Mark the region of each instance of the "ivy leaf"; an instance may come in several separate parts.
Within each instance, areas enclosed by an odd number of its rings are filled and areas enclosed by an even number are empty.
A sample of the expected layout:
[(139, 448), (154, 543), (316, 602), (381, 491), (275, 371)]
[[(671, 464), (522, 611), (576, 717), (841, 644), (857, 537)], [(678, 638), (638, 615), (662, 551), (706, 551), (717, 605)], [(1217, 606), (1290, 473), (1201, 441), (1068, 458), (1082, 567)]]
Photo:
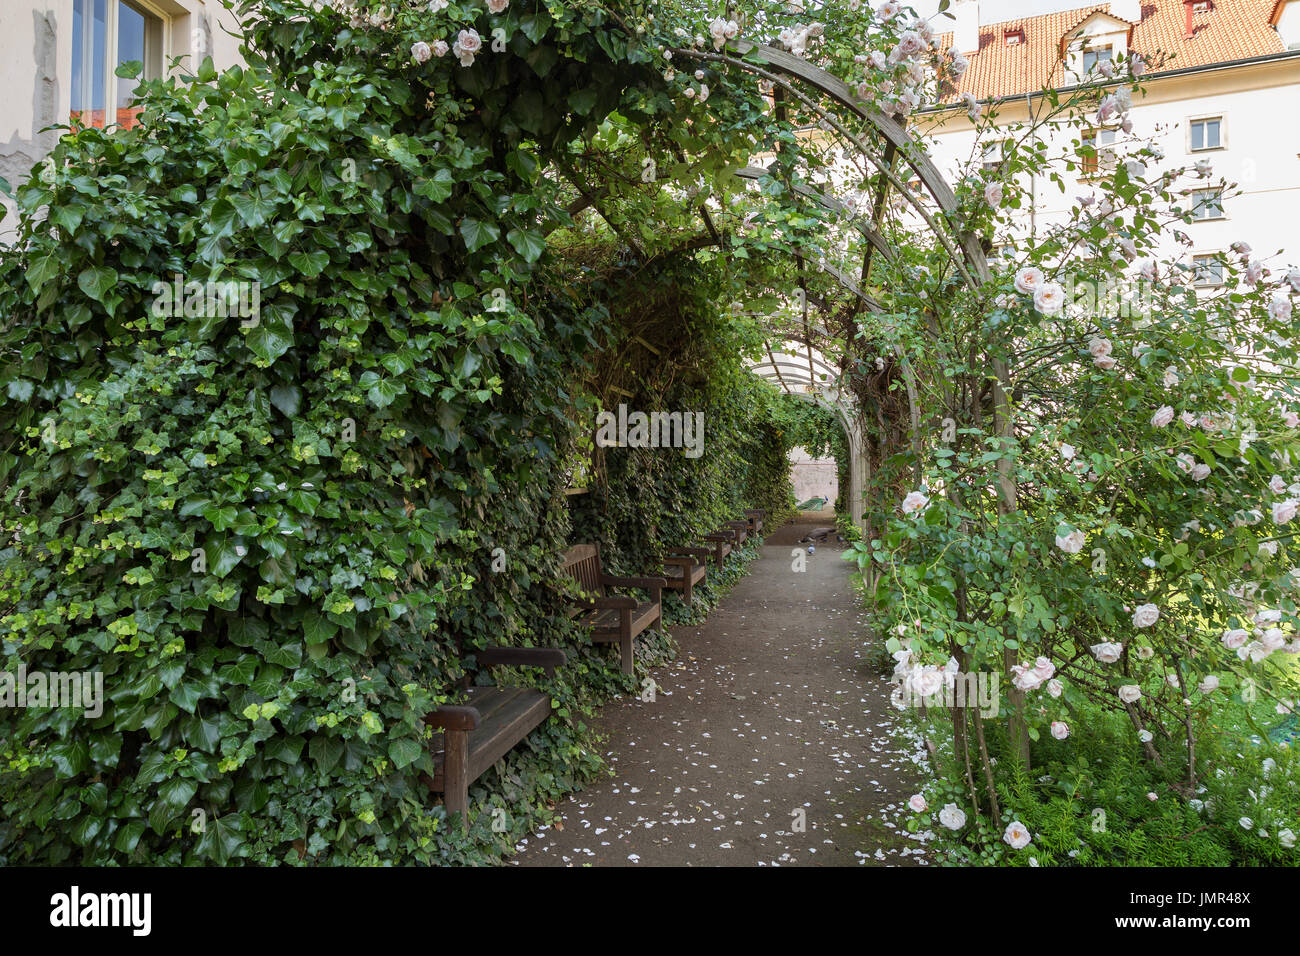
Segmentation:
[(338, 630), (339, 626), (318, 612), (312, 610), (304, 617), (303, 625), (306, 642), (309, 646), (323, 643), (331, 639)]
[(295, 343), (292, 329), (282, 323), (264, 322), (249, 330), (245, 341), (251, 351), (267, 363), (272, 363), (287, 351)]
[(61, 255), (57, 252), (52, 252), (44, 256), (36, 257), (26, 272), (26, 280), (33, 291), (38, 293), (47, 282), (61, 272), (64, 264)]
[(462, 221), (460, 228), (460, 232), (465, 241), (469, 251), (474, 252), (495, 241), (500, 237), (500, 228), (493, 224), (467, 218)]
[(78, 275), (77, 282), (78, 286), (88, 297), (102, 303), (106, 295), (118, 282), (118, 273), (109, 266), (94, 266), (84, 270)]
[(508, 240), (526, 261), (530, 263), (536, 262), (546, 250), (546, 244), (544, 238), (537, 233), (530, 230), (511, 229), (507, 236)]
[(301, 401), (301, 389), (293, 385), (279, 385), (271, 389), (269, 393), (271, 404), (286, 416), (291, 417), (298, 413)]
[(419, 758), (422, 752), (422, 748), (419, 742), (407, 737), (391, 741), (388, 750), (389, 755), (398, 770), (404, 769)]
[(314, 250), (310, 252), (302, 252), (290, 254), (287, 261), (306, 278), (313, 278), (319, 275), (329, 263), (330, 259), (328, 252), (321, 250)]
[(54, 765), (57, 778), (68, 778), (73, 777), (82, 772), (89, 765), (89, 753), (88, 748), (84, 740), (77, 739), (60, 743), (51, 748), (49, 752)]

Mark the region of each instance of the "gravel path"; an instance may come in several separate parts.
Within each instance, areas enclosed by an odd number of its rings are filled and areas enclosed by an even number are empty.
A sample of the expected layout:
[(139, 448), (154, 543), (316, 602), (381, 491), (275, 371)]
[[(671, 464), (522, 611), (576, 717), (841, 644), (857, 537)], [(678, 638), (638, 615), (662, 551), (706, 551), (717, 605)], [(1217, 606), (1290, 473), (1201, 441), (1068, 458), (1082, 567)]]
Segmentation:
[(629, 696), (608, 703), (598, 719), (613, 776), (562, 802), (557, 809), (561, 821), (520, 842), (513, 865), (671, 865), (740, 866), (925, 864), (924, 841), (902, 831), (906, 798), (917, 789), (920, 744), (894, 731), (886, 681), (865, 663), (865, 643), (871, 639), (849, 582), (851, 567), (832, 540), (806, 557), (807, 571), (793, 571), (795, 543), (810, 527), (829, 524), (828, 518), (806, 516), (771, 533), (751, 570), (711, 614), (703, 628), (675, 628), (681, 659), (651, 673), (658, 687), (653, 703)]

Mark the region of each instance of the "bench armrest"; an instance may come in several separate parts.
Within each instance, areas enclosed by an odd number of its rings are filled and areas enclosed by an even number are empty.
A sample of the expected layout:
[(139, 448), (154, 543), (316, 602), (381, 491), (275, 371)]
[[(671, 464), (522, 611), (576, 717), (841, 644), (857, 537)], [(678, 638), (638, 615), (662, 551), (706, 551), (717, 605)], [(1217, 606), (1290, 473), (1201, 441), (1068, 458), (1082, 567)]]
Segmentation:
[(637, 603), (634, 598), (627, 596), (596, 597), (586, 601), (576, 600), (572, 603), (587, 609), (635, 609)]
[(718, 531), (702, 536), (705, 540), (728, 543), (735, 543), (736, 535), (735, 530), (729, 531)]
[(480, 714), (474, 707), (462, 705), (444, 705), (424, 717), (425, 723), (434, 728), (452, 731), (469, 731), (478, 728), (480, 721)]
[(659, 577), (630, 577), (612, 576), (601, 573), (601, 581), (603, 585), (618, 587), (633, 587), (642, 588), (649, 591), (652, 602), (658, 603), (661, 599), (661, 592), (666, 586), (666, 579)]
[(566, 662), (566, 656), (563, 650), (552, 648), (526, 647), (492, 647), (472, 652), (482, 667), (513, 666), (542, 667), (550, 674)]
[(715, 552), (713, 548), (669, 548), (666, 553), (672, 558), (685, 557), (699, 558), (699, 563), (703, 563), (708, 556)]

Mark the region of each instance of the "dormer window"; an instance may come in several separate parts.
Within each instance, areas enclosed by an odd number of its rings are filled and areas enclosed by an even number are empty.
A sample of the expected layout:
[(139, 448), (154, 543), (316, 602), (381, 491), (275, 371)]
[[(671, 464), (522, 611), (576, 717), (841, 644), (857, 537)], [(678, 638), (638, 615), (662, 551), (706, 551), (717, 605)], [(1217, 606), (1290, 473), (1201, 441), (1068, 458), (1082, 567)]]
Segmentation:
[(1105, 45), (1084, 49), (1082, 57), (1083, 70), (1085, 74), (1093, 72), (1100, 63), (1113, 61), (1113, 46)]
[(1025, 40), (1025, 34), (1023, 29), (1007, 30), (1004, 35), (1006, 46), (1014, 46), (1023, 44)]
[(1211, 8), (1211, 3), (1206, 0), (1198, 0), (1192, 3), (1192, 12), (1195, 14), (1204, 14), (1209, 12)]

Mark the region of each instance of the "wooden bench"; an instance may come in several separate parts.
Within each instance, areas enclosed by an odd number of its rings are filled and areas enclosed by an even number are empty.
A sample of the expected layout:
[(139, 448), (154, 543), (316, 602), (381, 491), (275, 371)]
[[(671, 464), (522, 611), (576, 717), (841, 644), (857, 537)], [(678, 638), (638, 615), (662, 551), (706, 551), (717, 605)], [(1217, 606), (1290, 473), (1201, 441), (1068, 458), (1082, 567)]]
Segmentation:
[(730, 555), (734, 548), (738, 546), (736, 533), (734, 529), (725, 529), (703, 536), (705, 541), (711, 542), (716, 563), (719, 569), (724, 567), (726, 558)]
[(766, 514), (765, 509), (750, 509), (745, 511), (745, 514), (749, 524), (749, 533), (756, 536), (762, 532), (763, 524)]
[[(606, 574), (602, 569), (598, 544), (578, 544), (565, 553), (561, 569), (579, 584), (587, 598), (576, 601), (581, 623), (591, 629), (591, 638), (598, 643), (616, 643), (620, 646), (622, 673), (634, 673), (634, 638), (662, 621), (661, 597), (666, 581), (661, 577), (623, 577)], [(649, 591), (649, 601), (641, 602), (631, 596), (607, 595), (606, 588), (636, 587)]]
[[(422, 781), (431, 791), (442, 793), (447, 814), (461, 814), (462, 830), (467, 830), (468, 787), (481, 775), (551, 715), (552, 708), (550, 696), (538, 689), (489, 686), (471, 686), (464, 689), (465, 703), (443, 705), (424, 718), (425, 723), (441, 732), (434, 735), (430, 745), (435, 770), (432, 776), (422, 774)], [(560, 649), (494, 647), (472, 652), (480, 670), (501, 666), (542, 667), (549, 676), (566, 661), (566, 654)]]
[(735, 532), (735, 544), (737, 548), (743, 546), (750, 532), (750, 524), (748, 520), (735, 520), (724, 523), (721, 531), (732, 530)]
[(706, 577), (707, 559), (712, 553), (710, 549), (701, 547), (681, 547), (669, 549), (664, 559), (665, 567), (664, 576), (667, 588), (680, 591), (687, 606), (693, 605), (693, 588), (704, 581)]

